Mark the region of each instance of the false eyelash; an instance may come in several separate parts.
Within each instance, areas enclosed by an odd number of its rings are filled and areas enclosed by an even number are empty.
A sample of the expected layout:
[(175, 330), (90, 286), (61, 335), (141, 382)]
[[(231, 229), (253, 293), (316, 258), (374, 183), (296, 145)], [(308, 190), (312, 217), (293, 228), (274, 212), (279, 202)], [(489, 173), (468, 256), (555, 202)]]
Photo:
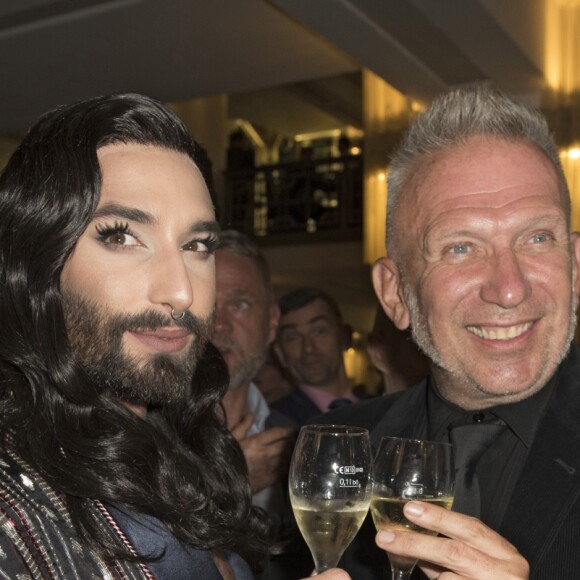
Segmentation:
[(206, 245), (208, 249), (208, 253), (213, 254), (218, 247), (220, 241), (217, 236), (209, 234), (204, 238), (197, 240)]
[(132, 233), (127, 222), (123, 224), (120, 222), (115, 222), (113, 226), (107, 225), (96, 225), (95, 228), (101, 239), (104, 239), (114, 234), (127, 234), (132, 235)]

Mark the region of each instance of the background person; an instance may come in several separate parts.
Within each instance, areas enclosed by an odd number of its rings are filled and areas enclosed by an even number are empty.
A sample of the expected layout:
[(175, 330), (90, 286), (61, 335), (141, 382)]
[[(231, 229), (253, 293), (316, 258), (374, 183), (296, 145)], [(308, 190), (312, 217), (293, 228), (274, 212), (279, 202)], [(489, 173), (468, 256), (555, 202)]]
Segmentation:
[(270, 344), (274, 340), (279, 318), (279, 310), (273, 295), (268, 264), (258, 246), (243, 234), (231, 230), (222, 232), (219, 247), (216, 252), (216, 308), (212, 341), (222, 354), (228, 366), (230, 376), (229, 387), (223, 398), (223, 409), (228, 427), (239, 442), (247, 462), (253, 494), (253, 504), (263, 508), (275, 523), (271, 562), (261, 577), (262, 580), (293, 580), (309, 573), (313, 567), (311, 558), (300, 536), (292, 514), (287, 491), (287, 477), (297, 426), (285, 416), (270, 410), (260, 391), (253, 382), (253, 378), (266, 360)]
[(271, 486), (285, 480), (293, 446), (295, 430), (284, 416), (271, 412), (263, 396), (252, 380), (267, 358), (268, 349), (275, 336), (279, 318), (279, 309), (273, 297), (268, 264), (258, 247), (248, 238), (239, 232), (231, 230), (221, 233), (220, 245), (216, 253), (216, 305), (212, 341), (227, 362), (230, 377), (228, 389), (222, 400), (227, 425), (241, 445), (248, 465), (255, 504), (265, 508), (271, 514), (281, 509), (281, 490)]
[(334, 300), (326, 293), (316, 288), (301, 288), (284, 295), (279, 301), (281, 315), (275, 347), (280, 360), (299, 384), (294, 392), (274, 403), (272, 407), (302, 425), (312, 418), (333, 408), (359, 401), (358, 397), (354, 394), (344, 366), (343, 352), (350, 344), (350, 335)]

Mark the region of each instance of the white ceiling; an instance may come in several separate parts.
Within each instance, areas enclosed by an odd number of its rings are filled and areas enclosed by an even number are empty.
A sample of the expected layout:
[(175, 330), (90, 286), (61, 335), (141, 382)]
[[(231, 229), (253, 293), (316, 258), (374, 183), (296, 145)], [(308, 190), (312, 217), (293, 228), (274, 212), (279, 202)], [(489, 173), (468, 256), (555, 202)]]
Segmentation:
[(316, 79), (352, 73), (366, 66), (408, 95), (425, 101), (446, 87), (488, 79), (511, 91), (533, 92), (542, 86), (543, 0), (115, 0), (1, 0), (0, 7), (0, 134), (20, 133), (43, 112), (59, 104), (98, 94), (126, 91), (144, 92), (167, 102), (226, 93), (237, 94), (301, 82), (298, 96), (312, 107), (326, 102), (341, 120), (355, 113), (336, 87), (333, 98), (316, 87)]

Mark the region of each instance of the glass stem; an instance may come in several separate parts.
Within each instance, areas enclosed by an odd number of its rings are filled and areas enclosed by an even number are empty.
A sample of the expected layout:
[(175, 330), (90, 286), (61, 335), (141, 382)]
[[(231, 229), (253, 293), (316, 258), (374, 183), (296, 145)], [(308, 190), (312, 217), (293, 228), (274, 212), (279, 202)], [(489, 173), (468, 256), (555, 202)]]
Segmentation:
[(391, 580), (405, 580), (410, 579), (414, 568), (417, 562), (418, 561), (389, 553), (388, 554), (391, 571)]

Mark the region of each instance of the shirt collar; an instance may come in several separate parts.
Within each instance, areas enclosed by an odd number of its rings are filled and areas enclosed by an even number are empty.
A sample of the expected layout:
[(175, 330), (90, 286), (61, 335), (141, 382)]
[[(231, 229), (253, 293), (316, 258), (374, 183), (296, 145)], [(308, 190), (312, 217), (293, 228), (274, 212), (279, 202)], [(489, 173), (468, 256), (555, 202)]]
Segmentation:
[(434, 378), (430, 375), (427, 401), (429, 429), (429, 438), (435, 440), (441, 440), (451, 424), (457, 425), (475, 423), (496, 419), (501, 419), (528, 449), (531, 445), (538, 426), (547, 408), (557, 382), (556, 373), (542, 389), (530, 397), (514, 403), (505, 404), (480, 410), (473, 410), (467, 411), (448, 401), (439, 393)]
[[(300, 384), (298, 388), (311, 399), (318, 408), (324, 413), (328, 412), (330, 404), (337, 399), (335, 395), (326, 391), (323, 389), (313, 386), (304, 384)], [(345, 399), (350, 399), (353, 403), (359, 400), (353, 392), (351, 388), (349, 388), (338, 398)]]
[(270, 410), (266, 401), (258, 387), (254, 383), (250, 383), (247, 395), (247, 409), (252, 412), (254, 416), (254, 421), (247, 433), (247, 435), (253, 435), (262, 432), (265, 427), (265, 423), (270, 413)]

